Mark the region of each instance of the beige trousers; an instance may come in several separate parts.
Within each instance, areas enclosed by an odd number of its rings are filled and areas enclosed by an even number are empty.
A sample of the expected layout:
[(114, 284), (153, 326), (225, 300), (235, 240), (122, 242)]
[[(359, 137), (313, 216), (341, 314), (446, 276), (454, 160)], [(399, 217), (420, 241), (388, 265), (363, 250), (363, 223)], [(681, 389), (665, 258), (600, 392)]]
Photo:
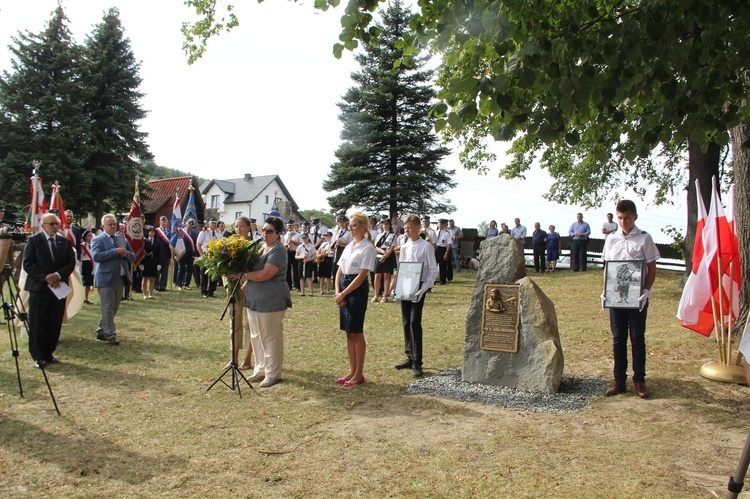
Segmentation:
[(254, 373), (265, 373), (266, 378), (275, 379), (281, 379), (284, 349), (283, 326), (283, 321), (286, 311), (261, 313), (252, 311), (248, 309), (247, 314), (251, 332), (250, 339), (255, 360)]

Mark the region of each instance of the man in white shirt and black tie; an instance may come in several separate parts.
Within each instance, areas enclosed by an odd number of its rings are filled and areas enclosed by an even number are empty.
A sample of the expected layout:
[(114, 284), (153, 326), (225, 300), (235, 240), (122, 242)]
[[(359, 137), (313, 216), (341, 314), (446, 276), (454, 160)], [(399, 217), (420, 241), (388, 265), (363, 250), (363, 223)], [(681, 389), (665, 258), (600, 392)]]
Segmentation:
[[(440, 284), (445, 285), (449, 276), (448, 269), (451, 264), (449, 259), (452, 255), (451, 251), (451, 247), (453, 243), (451, 232), (447, 229), (448, 219), (440, 219), (439, 224), (439, 229), (436, 234), (436, 244), (435, 255), (439, 268)], [(452, 271), (451, 273), (451, 281), (452, 279)]]

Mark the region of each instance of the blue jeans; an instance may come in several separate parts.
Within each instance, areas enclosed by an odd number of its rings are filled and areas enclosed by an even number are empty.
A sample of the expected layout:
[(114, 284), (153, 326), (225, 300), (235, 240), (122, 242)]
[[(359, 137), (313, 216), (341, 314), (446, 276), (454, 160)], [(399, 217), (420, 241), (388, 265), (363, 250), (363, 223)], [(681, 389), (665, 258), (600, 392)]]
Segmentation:
[(456, 272), (460, 272), (461, 267), (460, 263), (460, 259), (459, 252), (460, 249), (458, 245), (454, 246), (452, 246), (452, 256), (454, 268), (456, 269)]

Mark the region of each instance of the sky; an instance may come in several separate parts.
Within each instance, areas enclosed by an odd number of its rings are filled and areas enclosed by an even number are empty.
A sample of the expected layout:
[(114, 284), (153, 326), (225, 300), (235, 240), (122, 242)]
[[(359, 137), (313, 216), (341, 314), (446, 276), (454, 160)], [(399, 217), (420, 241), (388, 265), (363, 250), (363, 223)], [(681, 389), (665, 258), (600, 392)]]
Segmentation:
[[(158, 165), (178, 169), (208, 179), (242, 178), (247, 172), (256, 176), (278, 174), (301, 209), (329, 209), (322, 183), (327, 176), (341, 140), (338, 102), (352, 83), (349, 75), (359, 67), (348, 52), (339, 61), (331, 53), (339, 33), (341, 10), (315, 11), (312, 0), (267, 0), (260, 4), (255, 0), (233, 0), (241, 26), (210, 40), (205, 56), (190, 66), (182, 49), (181, 23), (193, 19), (193, 12), (179, 0), (61, 0), (75, 41), (82, 44), (108, 9), (115, 6), (136, 59), (140, 62), (141, 90), (145, 95), (140, 104), (149, 113), (140, 125)], [(461, 227), (477, 227), (480, 222), (494, 220), (512, 225), (516, 216), (530, 231), (537, 220), (544, 228), (553, 223), (561, 233), (566, 232), (580, 210), (591, 225), (593, 234), (600, 234), (606, 213), (614, 211), (613, 203), (593, 210), (547, 202), (542, 195), (549, 190), (553, 180), (538, 167), (523, 180), (498, 179), (497, 172), (507, 159), (502, 153), (506, 145), (497, 143), (498, 162), (486, 176), (461, 168), (456, 150), (441, 163), (445, 169), (455, 169), (457, 186), (446, 194), (456, 210), (448, 215)], [(9, 46), (19, 31), (43, 32), (57, 4), (56, 0), (0, 0), (0, 71), (11, 71)], [(638, 226), (651, 234), (657, 242), (672, 242), (660, 229), (670, 224), (684, 232), (687, 221), (684, 194), (673, 206), (657, 207), (634, 198), (639, 208)]]

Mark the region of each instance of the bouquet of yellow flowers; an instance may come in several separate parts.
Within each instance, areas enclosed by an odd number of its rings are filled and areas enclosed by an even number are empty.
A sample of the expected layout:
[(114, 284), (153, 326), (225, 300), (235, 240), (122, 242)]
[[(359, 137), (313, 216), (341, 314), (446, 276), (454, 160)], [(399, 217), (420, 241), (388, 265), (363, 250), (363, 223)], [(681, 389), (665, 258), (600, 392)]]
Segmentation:
[(194, 263), (205, 269), (208, 275), (214, 280), (218, 280), (222, 277), (232, 273), (239, 272), (246, 268), (250, 270), (260, 257), (260, 249), (259, 245), (253, 246), (253, 242), (249, 240), (243, 239), (235, 235), (225, 238), (212, 240), (208, 243), (206, 252), (200, 257), (196, 259)]

